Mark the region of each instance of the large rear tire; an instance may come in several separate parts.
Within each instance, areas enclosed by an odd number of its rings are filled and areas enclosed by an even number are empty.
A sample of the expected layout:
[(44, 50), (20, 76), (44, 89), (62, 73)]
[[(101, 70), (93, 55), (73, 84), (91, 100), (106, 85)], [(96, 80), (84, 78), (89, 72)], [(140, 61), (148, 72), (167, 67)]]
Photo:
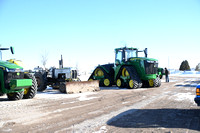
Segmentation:
[(25, 91), (20, 91), (22, 92), (9, 93), (7, 95), (8, 99), (11, 100), (21, 100), (23, 98), (24, 92)]
[(32, 86), (28, 87), (30, 88), (26, 88), (25, 87), (24, 92), (23, 98), (26, 99), (30, 99), (34, 97), (36, 95), (37, 91), (37, 82), (35, 76), (30, 74), (26, 74), (25, 73), (24, 78), (28, 79), (32, 79)]
[(43, 75), (41, 72), (38, 72), (33, 75), (35, 76), (37, 83), (37, 91), (44, 91), (47, 87), (47, 80), (45, 72)]

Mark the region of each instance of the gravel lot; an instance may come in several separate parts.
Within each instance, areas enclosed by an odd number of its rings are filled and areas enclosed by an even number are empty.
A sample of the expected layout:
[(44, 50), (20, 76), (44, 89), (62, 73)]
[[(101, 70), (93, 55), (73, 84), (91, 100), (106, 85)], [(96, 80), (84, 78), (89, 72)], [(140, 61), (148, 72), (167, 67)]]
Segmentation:
[(138, 133), (145, 132), (189, 132), (194, 133), (200, 131), (200, 107), (197, 107), (193, 100), (195, 96), (195, 86), (200, 83), (200, 78), (193, 76), (188, 77), (182, 76), (170, 76), (170, 83), (165, 83), (163, 78), (161, 87), (157, 88), (124, 89), (119, 89), (116, 87), (102, 87), (100, 92), (90, 92), (78, 94), (61, 94), (58, 90), (48, 89), (43, 92), (38, 92), (34, 99), (15, 101), (8, 101), (5, 95), (0, 98), (0, 106), (1, 110), (0, 115), (0, 132), (6, 133), (11, 132), (15, 133), (18, 132), (24, 133), (29, 132), (54, 132), (58, 133), (75, 132), (93, 132), (97, 133), (112, 132), (134, 132)]

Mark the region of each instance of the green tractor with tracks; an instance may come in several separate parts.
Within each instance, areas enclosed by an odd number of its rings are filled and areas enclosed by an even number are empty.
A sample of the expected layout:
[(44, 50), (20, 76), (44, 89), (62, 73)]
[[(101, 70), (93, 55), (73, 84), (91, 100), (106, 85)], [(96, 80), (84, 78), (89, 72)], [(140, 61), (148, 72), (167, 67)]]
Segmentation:
[[(134, 89), (144, 87), (159, 87), (161, 84), (160, 76), (158, 70), (158, 60), (156, 59), (151, 58), (147, 58), (147, 48), (145, 48), (145, 50), (140, 51), (136, 48), (130, 48), (124, 47), (122, 48), (116, 48), (115, 51), (115, 63), (111, 64), (100, 65), (96, 67), (96, 68), (92, 73), (88, 80), (90, 81), (93, 80), (99, 80), (99, 85), (101, 86), (108, 87), (114, 85), (121, 88), (127, 88)], [(139, 52), (144, 52), (145, 56), (146, 57), (139, 57)]]
[(2, 61), (2, 50), (11, 50), (12, 54), (14, 54), (13, 47), (9, 47), (11, 48), (0, 48), (0, 54), (1, 58), (0, 63), (0, 96), (6, 94), (9, 100), (19, 100), (23, 98), (26, 99), (30, 99), (34, 97), (36, 95), (37, 91), (37, 83), (35, 78), (34, 75), (27, 73), (25, 73), (22, 67), (18, 65), (17, 66), (14, 62), (6, 61)]

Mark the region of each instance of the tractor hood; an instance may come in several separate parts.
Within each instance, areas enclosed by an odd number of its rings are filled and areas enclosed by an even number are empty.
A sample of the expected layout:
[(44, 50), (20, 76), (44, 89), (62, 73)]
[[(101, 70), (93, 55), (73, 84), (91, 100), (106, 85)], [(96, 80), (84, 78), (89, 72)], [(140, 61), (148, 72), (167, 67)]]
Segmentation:
[(130, 58), (130, 61), (138, 60), (142, 60), (153, 61), (158, 62), (158, 60), (156, 59), (143, 57), (132, 57), (134, 58)]
[(15, 64), (5, 61), (0, 61), (0, 68), (2, 68), (4, 70), (13, 70), (11, 71), (15, 70), (13, 71), (18, 70), (23, 70), (23, 68)]

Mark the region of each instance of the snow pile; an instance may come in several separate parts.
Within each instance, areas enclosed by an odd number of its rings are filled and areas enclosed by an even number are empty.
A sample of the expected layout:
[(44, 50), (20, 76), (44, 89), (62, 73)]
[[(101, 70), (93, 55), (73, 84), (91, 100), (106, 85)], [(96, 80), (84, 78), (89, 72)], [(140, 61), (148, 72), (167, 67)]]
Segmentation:
[(189, 77), (193, 76), (191, 77), (200, 77), (200, 72), (198, 71), (182, 71), (171, 69), (170, 72), (170, 76), (178, 76)]
[(107, 130), (106, 126), (102, 126), (99, 131), (93, 132), (96, 133), (107, 133), (108, 129)]

